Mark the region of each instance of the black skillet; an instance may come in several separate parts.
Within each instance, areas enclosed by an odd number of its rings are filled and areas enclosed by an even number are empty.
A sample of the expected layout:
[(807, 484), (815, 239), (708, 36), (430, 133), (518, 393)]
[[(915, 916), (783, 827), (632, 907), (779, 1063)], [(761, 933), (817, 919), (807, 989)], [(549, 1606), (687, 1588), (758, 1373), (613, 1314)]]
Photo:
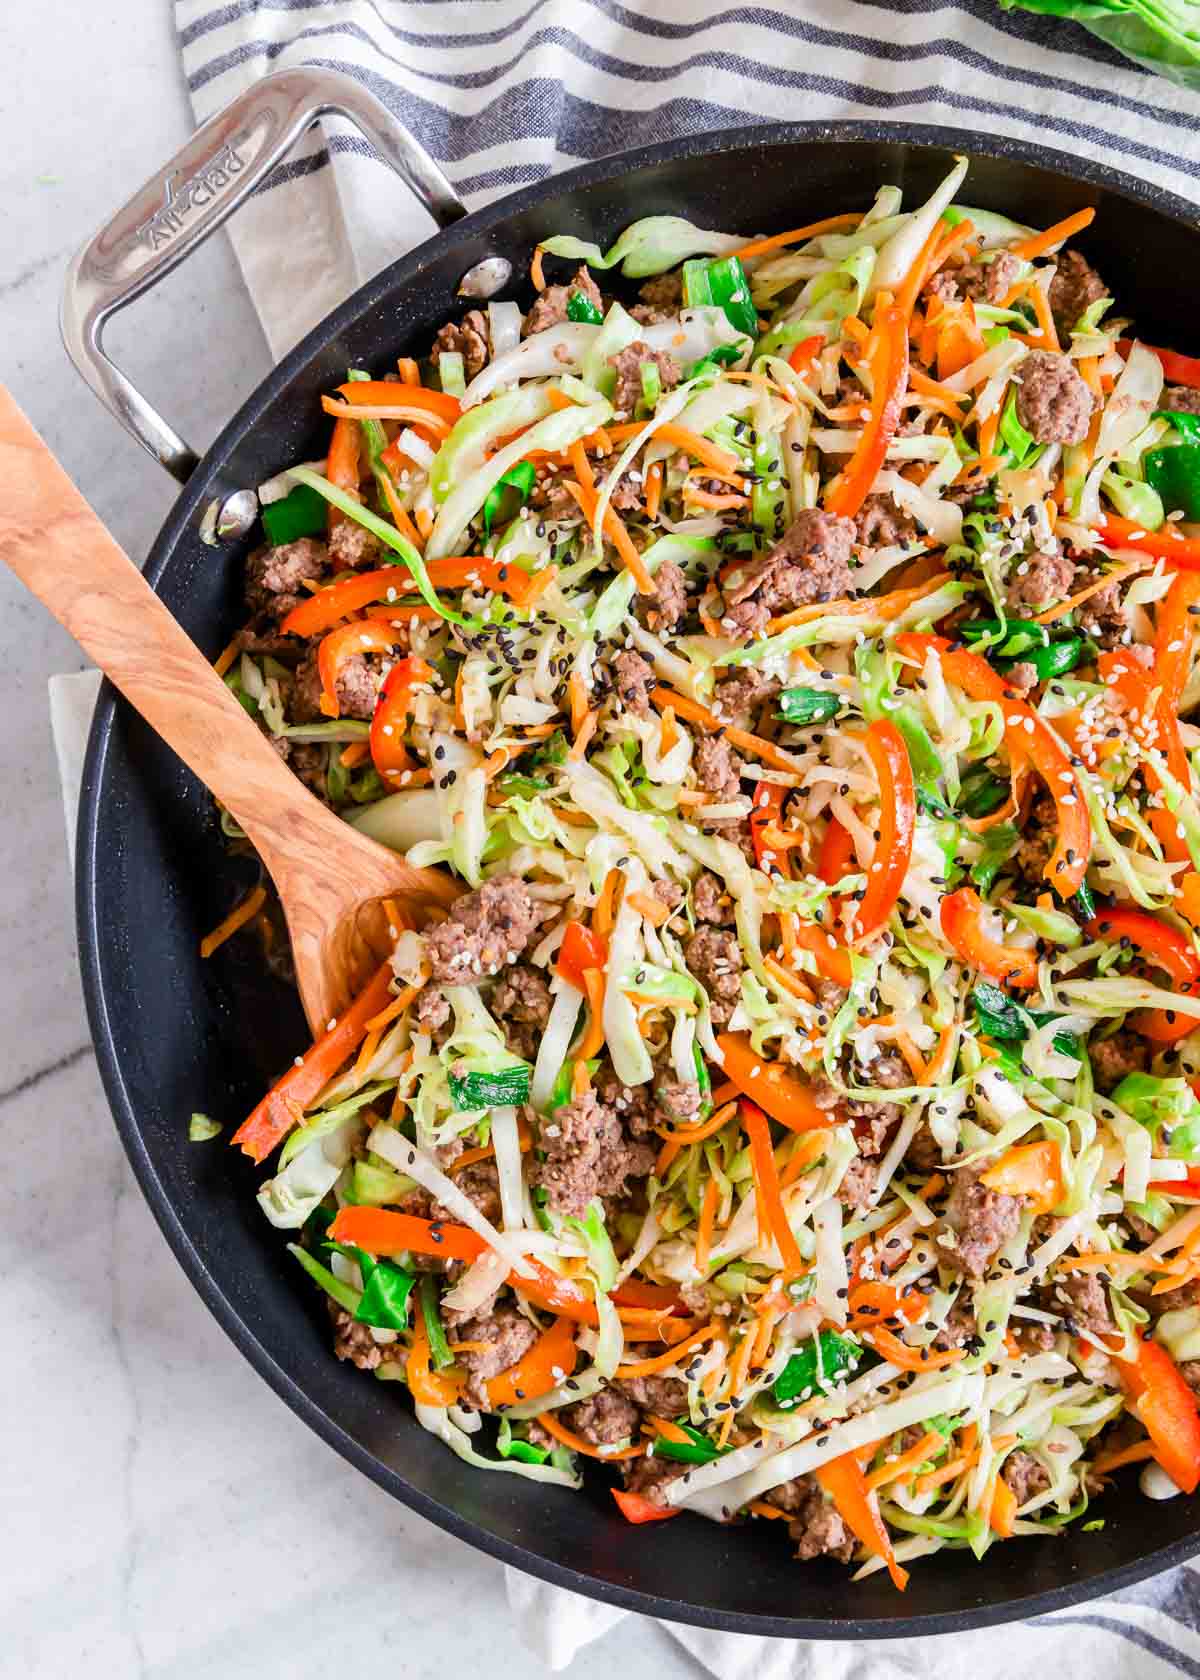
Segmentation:
[[(186, 486), (146, 560), (148, 578), (202, 648), (214, 656), (240, 622), (240, 575), (251, 532), (207, 547), (198, 530), (214, 498), (235, 527), (244, 504), (231, 496), (294, 461), (322, 455), (328, 438), (318, 399), (355, 363), (382, 372), (401, 353), (425, 350), (439, 324), (462, 310), (458, 281), (484, 257), (505, 257), (522, 278), (537, 240), (567, 231), (604, 244), (633, 219), (664, 212), (751, 237), (868, 204), (883, 181), (901, 186), (908, 204), (923, 200), (962, 151), (973, 158), (964, 200), (1042, 226), (1088, 204), (1099, 212), (1083, 244), (1147, 339), (1194, 350), (1188, 277), (1200, 260), (1196, 213), (1186, 202), (1103, 167), (1018, 141), (919, 125), (860, 123), (774, 125), (690, 138), (613, 157), (544, 182), (467, 217), (436, 169), (361, 85), (329, 71), (272, 75), (208, 126), (96, 239), (73, 268), (63, 322), (69, 349), (94, 390)], [(232, 951), (202, 966), (197, 941), (232, 902), (231, 863), (204, 791), (107, 687), (93, 725), (79, 817), (78, 922), (84, 986), (100, 1067), (120, 1135), (145, 1196), (183, 1267), (233, 1341), (286, 1402), (348, 1460), (413, 1509), (490, 1554), (560, 1585), (652, 1615), (740, 1632), (800, 1638), (874, 1638), (958, 1630), (1048, 1611), (1114, 1590), (1185, 1559), (1200, 1547), (1198, 1501), (1146, 1502), (1130, 1474), (1098, 1505), (1104, 1529), (993, 1547), (982, 1563), (954, 1552), (918, 1564), (902, 1597), (881, 1573), (855, 1586), (844, 1569), (822, 1562), (798, 1564), (772, 1524), (726, 1529), (689, 1516), (649, 1528), (629, 1528), (599, 1481), (579, 1495), (468, 1469), (414, 1422), (400, 1393), (334, 1360), (323, 1307), (253, 1203), (254, 1175), (231, 1150), (187, 1142), (187, 1117), (194, 1109), (237, 1122), (304, 1040), (300, 1007), (286, 987)], [(145, 289), (229, 214), (316, 115), (336, 108), (356, 120), (432, 209), (444, 230), (377, 276), (309, 335), (260, 386), (200, 462), (102, 355), (98, 336), (105, 316)]]

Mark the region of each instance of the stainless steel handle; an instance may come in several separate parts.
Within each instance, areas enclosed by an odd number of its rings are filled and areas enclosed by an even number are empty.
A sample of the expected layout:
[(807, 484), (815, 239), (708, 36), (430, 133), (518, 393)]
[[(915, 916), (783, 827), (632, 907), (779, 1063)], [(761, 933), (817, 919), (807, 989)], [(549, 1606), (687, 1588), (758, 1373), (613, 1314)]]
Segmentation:
[(199, 457), (104, 353), (101, 337), (107, 320), (171, 272), (251, 195), (311, 123), (326, 113), (338, 113), (355, 124), (406, 183), (442, 228), (464, 216), (465, 208), (437, 166), (382, 102), (352, 77), (334, 70), (306, 68), (271, 73), (203, 125), (183, 148), (94, 237), (69, 266), (61, 311), (61, 331), (68, 354), (93, 391), (143, 447), (182, 483), (197, 466)]

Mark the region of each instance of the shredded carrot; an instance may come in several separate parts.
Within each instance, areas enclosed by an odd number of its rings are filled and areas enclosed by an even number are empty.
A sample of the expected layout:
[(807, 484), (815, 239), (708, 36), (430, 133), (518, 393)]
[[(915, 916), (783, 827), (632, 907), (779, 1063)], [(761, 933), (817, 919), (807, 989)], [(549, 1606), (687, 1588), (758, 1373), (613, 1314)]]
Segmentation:
[(915, 368), (910, 368), (909, 381), (911, 388), (920, 394), (938, 399), (956, 414), (961, 414), (964, 399), (960, 394)]
[(581, 1058), (575, 1064), (572, 1075), (572, 1097), (577, 1100), (584, 1097), (590, 1088), (590, 1075), (586, 1060)]
[(760, 1319), (750, 1363), (752, 1368), (764, 1365), (768, 1360), (776, 1326), (783, 1315), (782, 1310), (772, 1307), (764, 1311), (760, 1309)]
[(935, 1083), (947, 1066), (950, 1057), (957, 1044), (958, 1030), (957, 1024), (953, 1024), (942, 1030), (938, 1044), (926, 1065), (926, 1076), (920, 1083), (927, 1084)]
[[(467, 1167), (482, 1161), (493, 1158), (495, 1153), (494, 1144), (490, 1143), (486, 1145), (464, 1150), (446, 1169), (449, 1175), (453, 1176)], [(519, 1149), (522, 1154), (528, 1152), (532, 1146), (532, 1136), (527, 1126), (520, 1125), (518, 1135)]]
[(628, 895), (628, 903), (639, 912), (652, 926), (659, 927), (665, 924), (672, 913), (669, 907), (661, 901), (643, 893), (632, 893)]
[(642, 1442), (617, 1450), (611, 1450), (596, 1446), (570, 1430), (558, 1420), (551, 1409), (539, 1415), (538, 1422), (549, 1433), (571, 1450), (585, 1456), (607, 1462), (617, 1462), (643, 1456), (647, 1446)]
[(744, 495), (730, 494), (717, 494), (698, 489), (689, 484), (685, 490), (685, 499), (691, 504), (714, 511), (722, 511), (747, 505), (747, 499)]
[(800, 767), (797, 762), (773, 743), (746, 731), (730, 727), (701, 703), (664, 686), (657, 686), (649, 697), (660, 710), (671, 707), (677, 715), (713, 731), (721, 732), (731, 744), (761, 759), (774, 767), (788, 771), (796, 771)]
[(530, 264), (530, 277), (535, 288), (539, 292), (543, 291), (546, 284), (542, 264), (542, 249), (540, 245), (535, 248)]
[(348, 744), (339, 756), (339, 763), (346, 768), (354, 768), (365, 760), (369, 755), (370, 750), (367, 741), (357, 740)]
[(1149, 561), (1142, 560), (1129, 563), (1105, 574), (1101, 578), (1059, 605), (1055, 606), (1036, 616), (1035, 622), (1040, 624), (1051, 622), (1066, 614), (1095, 594), (1135, 572), (1144, 569)]
[(931, 1354), (927, 1349), (917, 1349), (908, 1346), (882, 1324), (877, 1324), (864, 1331), (864, 1338), (872, 1343), (881, 1356), (902, 1370), (919, 1372), (939, 1369), (956, 1362), (964, 1356), (965, 1349), (959, 1348)]
[(895, 1036), (896, 1043), (913, 1076), (914, 1084), (922, 1085), (928, 1082), (927, 1065), (919, 1050), (907, 1033), (897, 1029)]
[(390, 513), (397, 528), (417, 549), (423, 548), (423, 538), (401, 502), (391, 480), (390, 474), (384, 472), (380, 478)]
[(917, 1478), (914, 1484), (916, 1492), (921, 1493), (934, 1489), (954, 1480), (966, 1470), (970, 1468), (973, 1461), (970, 1455), (963, 1454), (952, 1459), (945, 1464)]
[(814, 994), (801, 977), (789, 970), (772, 955), (767, 955), (764, 959), (764, 964), (768, 971), (787, 992), (803, 1001), (810, 1002), (814, 1001)]
[(659, 510), (663, 485), (663, 466), (661, 461), (656, 461), (645, 470), (645, 505), (647, 517), (652, 523), (657, 517)]
[(266, 900), (266, 889), (259, 884), (200, 942), (200, 955), (202, 959), (207, 959), (234, 934), (256, 916)]
[(752, 1103), (744, 1103), (741, 1112), (742, 1122), (750, 1142), (752, 1171), (756, 1190), (756, 1202), (765, 1214), (769, 1228), (782, 1257), (785, 1275), (789, 1278), (798, 1276), (804, 1270), (804, 1262), (789, 1222), (781, 1191), (770, 1132), (770, 1124), (765, 1113)]
[(693, 1445), (692, 1438), (677, 1424), (672, 1421), (651, 1414), (646, 1420), (656, 1436), (680, 1444)]
[(589, 711), (589, 699), (586, 686), (579, 671), (572, 671), (567, 684), (572, 735), (577, 736)]
[(784, 233), (756, 240), (736, 249), (729, 254), (743, 260), (829, 232), (858, 226), (862, 219), (861, 213), (842, 213)]
[[(628, 531), (610, 505), (605, 512), (603, 524), (604, 533), (616, 548), (624, 565), (634, 578), (639, 593), (650, 596), (656, 592), (654, 582)], [(564, 487), (578, 503), (590, 523), (594, 520), (598, 504), (594, 490), (590, 492), (584, 487), (569, 480), (563, 480)]]
[[(664, 442), (684, 451), (717, 473), (740, 476), (744, 480), (745, 474), (737, 457), (716, 445), (699, 433), (673, 422), (669, 422), (658, 427), (653, 436), (655, 441)], [(643, 429), (643, 423), (634, 422), (610, 427), (609, 434), (615, 442), (627, 441)]]
[(922, 246), (913, 260), (896, 296), (896, 302), (906, 319), (910, 316), (916, 303), (917, 295), (928, 274), (935, 271), (934, 257), (943, 237), (943, 225), (936, 220)]
[(603, 1021), (604, 977), (600, 969), (588, 968), (583, 973), (589, 1009), (589, 1019), (586, 1033), (576, 1053), (577, 1066), (598, 1055), (605, 1042)]
[(1032, 260), (1086, 228), (1093, 220), (1096, 213), (1094, 208), (1084, 208), (1040, 233), (1030, 235), (1009, 248), (1012, 255), (1025, 260)]
[(678, 1343), (661, 1354), (617, 1368), (616, 1377), (620, 1380), (659, 1373), (676, 1365), (683, 1354), (697, 1348), (721, 1333), (719, 1327), (711, 1321), (689, 1334)]
[(582, 759), (598, 725), (599, 713), (593, 710), (588, 712), (568, 752), (568, 757), (575, 762)]
[(380, 1030), (370, 1030), (364, 1038), (352, 1071), (355, 1077), (361, 1076), (365, 1068), (369, 1065), (377, 1050), (383, 1034)]
[(401, 356), (397, 360), (397, 367), (402, 383), (415, 386), (420, 385), (420, 375), (418, 363), (414, 358)]
[(720, 1199), (720, 1187), (716, 1178), (712, 1177), (708, 1181), (700, 1213), (694, 1255), (695, 1269), (701, 1278), (706, 1278), (717, 1207)]
[(1039, 330), (1038, 338), (1041, 346), (1051, 352), (1059, 351), (1060, 345), (1055, 324), (1050, 310), (1046, 293), (1043, 287), (1035, 282), (1028, 286), (1026, 294), (1032, 301)]
[[(581, 487), (591, 495), (595, 495), (596, 488), (594, 474), (584, 448), (582, 440), (577, 440), (568, 448), (568, 455), (573, 469)], [(595, 514), (593, 509), (588, 520), (594, 525)]]
[(1079, 357), (1076, 364), (1079, 373), (1096, 397), (1102, 396), (1099, 358), (1094, 356)]
[(787, 1188), (811, 1164), (825, 1152), (828, 1141), (826, 1133), (818, 1129), (807, 1133), (796, 1134), (794, 1147), (785, 1166), (780, 1174), (780, 1189)]
[(946, 1183), (945, 1175), (935, 1172), (916, 1193), (917, 1199), (926, 1202), (941, 1191)]
[(791, 612), (771, 620), (768, 631), (773, 635), (781, 631), (826, 615), (879, 617), (887, 621), (898, 616), (916, 601), (951, 580), (951, 573), (942, 573), (911, 588), (895, 590), (876, 598), (843, 599), (798, 608)]
[(751, 1513), (761, 1518), (772, 1520), (790, 1520), (786, 1512), (768, 1504), (763, 1500), (756, 1499), (749, 1504), (747, 1508)]
[(422, 989), (422, 985), (412, 985), (405, 988), (380, 1012), (366, 1023), (368, 1031), (380, 1031), (401, 1015), (415, 999)]
[(1001, 410), (997, 409), (980, 423), (977, 432), (979, 454), (983, 458), (991, 458), (995, 453), (995, 447)]
[(611, 934), (624, 884), (624, 874), (619, 868), (612, 867), (607, 872), (592, 914), (591, 924), (593, 932), (605, 939)]
[(1094, 1474), (1103, 1475), (1129, 1464), (1153, 1458), (1154, 1454), (1153, 1442), (1147, 1438), (1123, 1449), (1099, 1454), (1090, 1467)]
[(885, 1463), (866, 1477), (868, 1491), (873, 1491), (891, 1482), (908, 1477), (919, 1465), (943, 1444), (943, 1437), (936, 1431), (929, 1431), (914, 1445), (894, 1459)]
[(228, 671), (241, 652), (237, 636), (228, 644), (213, 663), (213, 671), (222, 678)]
[(681, 1147), (693, 1143), (704, 1141), (718, 1132), (736, 1116), (739, 1102), (733, 1100), (722, 1103), (701, 1125), (688, 1129), (678, 1129), (656, 1128), (658, 1136)]

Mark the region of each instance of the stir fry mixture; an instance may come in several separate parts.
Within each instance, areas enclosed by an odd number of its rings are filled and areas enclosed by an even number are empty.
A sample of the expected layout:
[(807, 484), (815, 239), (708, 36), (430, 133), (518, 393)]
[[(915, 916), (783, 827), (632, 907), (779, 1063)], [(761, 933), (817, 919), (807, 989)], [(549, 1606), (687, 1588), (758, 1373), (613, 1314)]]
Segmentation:
[[(471, 1466), (574, 1488), (591, 1460), (633, 1524), (695, 1512), (719, 1522), (774, 1521), (804, 1560), (823, 1554), (904, 1585), (906, 1563), (932, 1552), (1103, 1524), (1101, 1489), (1124, 1465), (1156, 1499), (1200, 1480), (1200, 825), (1196, 650), (1200, 588), (1200, 361), (1144, 344), (1072, 239), (1090, 210), (1040, 233), (959, 203), (962, 162), (920, 207), (884, 185), (871, 206), (751, 243), (665, 216), (635, 223), (610, 250), (555, 237), (533, 254), (533, 307), (497, 300), (440, 330), (428, 359), (348, 376), (323, 402), (334, 423), (328, 456), (261, 487), (265, 544), (249, 560), (250, 623), (219, 662), (228, 684), (310, 788), (360, 830), (463, 883), (452, 911), (419, 926), (393, 905), (393, 957), (239, 1128), (235, 1143), (271, 1170), (259, 1203), (328, 1304), (337, 1356), (409, 1390), (418, 1420)], [(209, 940), (273, 921), (257, 892)]]

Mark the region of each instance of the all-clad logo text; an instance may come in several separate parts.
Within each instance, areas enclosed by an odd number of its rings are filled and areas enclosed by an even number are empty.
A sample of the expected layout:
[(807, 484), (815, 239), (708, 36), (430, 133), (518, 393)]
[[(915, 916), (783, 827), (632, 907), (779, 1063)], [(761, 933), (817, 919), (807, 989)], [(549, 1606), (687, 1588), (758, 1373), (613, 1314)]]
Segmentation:
[(170, 176), (164, 185), (164, 204), (137, 231), (138, 239), (155, 252), (167, 245), (183, 231), (192, 215), (206, 206), (244, 170), (245, 161), (236, 149), (236, 143), (229, 143), (198, 173), (177, 187), (177, 175)]

